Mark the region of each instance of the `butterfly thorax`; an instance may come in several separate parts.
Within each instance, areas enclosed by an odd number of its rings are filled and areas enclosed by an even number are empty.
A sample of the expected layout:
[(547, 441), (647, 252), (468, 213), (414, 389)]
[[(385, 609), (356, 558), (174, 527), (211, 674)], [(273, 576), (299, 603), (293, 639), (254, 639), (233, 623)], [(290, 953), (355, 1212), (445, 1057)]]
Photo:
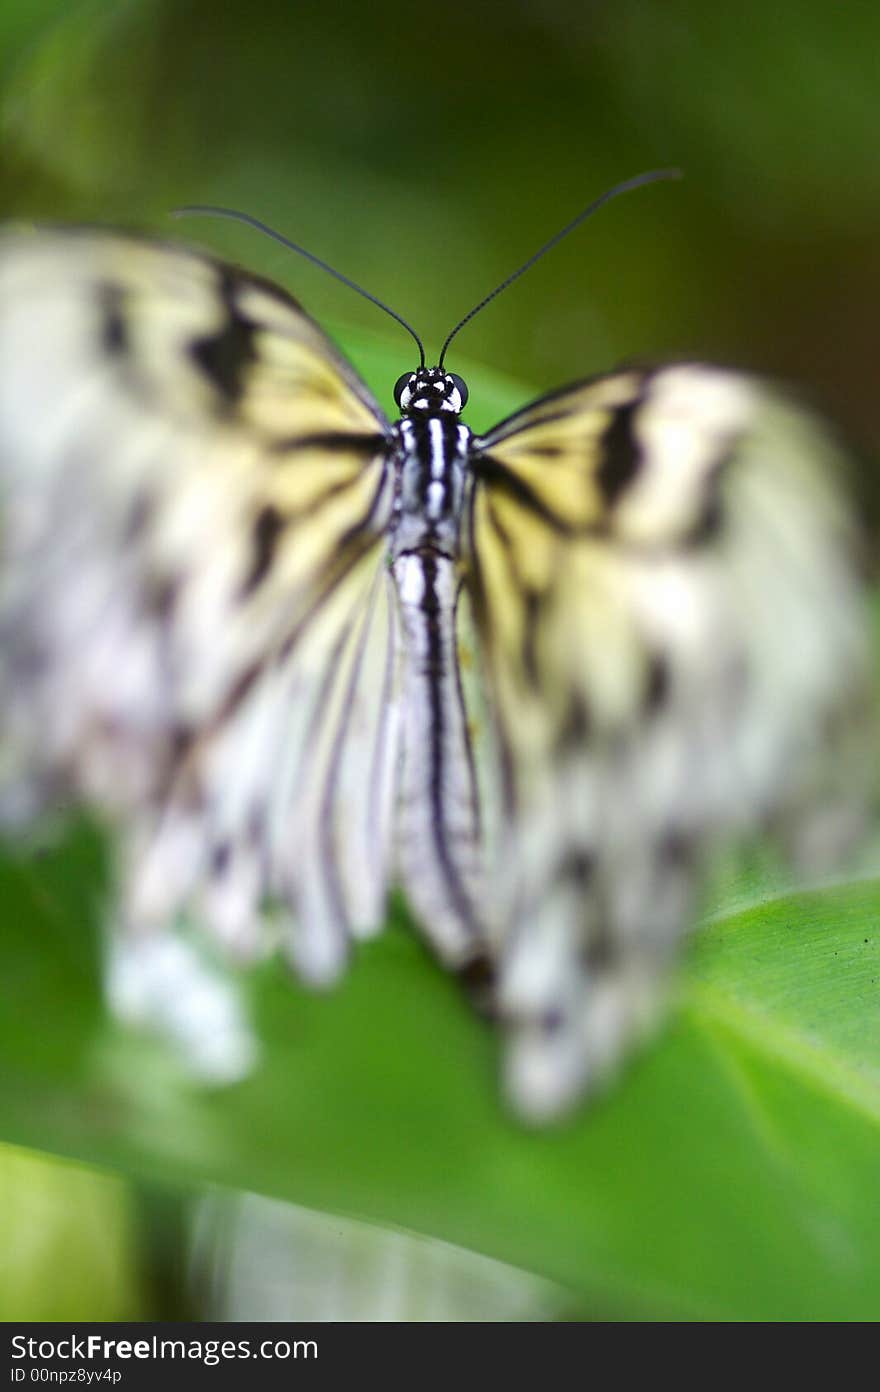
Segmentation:
[(404, 417), (395, 426), (397, 449), (397, 487), (396, 518), (391, 537), (392, 560), (405, 553), (425, 550), (452, 558), (456, 556), (468, 474), (468, 457), (472, 432), (453, 413)]

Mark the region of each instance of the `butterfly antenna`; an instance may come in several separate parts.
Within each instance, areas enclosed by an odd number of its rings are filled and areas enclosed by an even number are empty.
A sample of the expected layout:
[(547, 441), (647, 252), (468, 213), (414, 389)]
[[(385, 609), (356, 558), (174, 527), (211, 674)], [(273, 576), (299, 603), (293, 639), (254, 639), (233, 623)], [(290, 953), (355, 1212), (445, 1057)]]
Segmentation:
[(425, 351), (421, 340), (409, 323), (387, 305), (347, 277), (313, 254), (254, 217), (241, 211), (208, 205), (188, 205), (173, 210), (172, 217), (199, 216), (213, 216), (241, 222), (265, 234), (287, 248), (299, 254), (378, 307), (404, 327), (416, 342), (420, 353), (420, 366), (425, 367)]
[(531, 257), (479, 302), (455, 327), (448, 336), (441, 351), (438, 366), (442, 368), (445, 356), (450, 344), (462, 328), (503, 291), (528, 270), (543, 256), (605, 204), (620, 195), (654, 182), (682, 178), (682, 172), (675, 168), (671, 168), (643, 173), (614, 186), (592, 202), (561, 230), (535, 252)]

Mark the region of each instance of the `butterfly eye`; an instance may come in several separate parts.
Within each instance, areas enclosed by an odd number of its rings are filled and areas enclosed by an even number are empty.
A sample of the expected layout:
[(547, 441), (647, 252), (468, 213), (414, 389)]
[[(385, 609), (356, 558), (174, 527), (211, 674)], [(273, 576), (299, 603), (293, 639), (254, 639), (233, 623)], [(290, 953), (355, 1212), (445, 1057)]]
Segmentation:
[(401, 400), (404, 389), (412, 382), (413, 375), (410, 371), (400, 376), (395, 385), (393, 393), (395, 401), (399, 408), (401, 405)]
[(449, 375), (455, 387), (459, 394), (461, 403), (462, 411), (467, 403), (469, 394), (467, 386), (462, 377), (453, 373)]

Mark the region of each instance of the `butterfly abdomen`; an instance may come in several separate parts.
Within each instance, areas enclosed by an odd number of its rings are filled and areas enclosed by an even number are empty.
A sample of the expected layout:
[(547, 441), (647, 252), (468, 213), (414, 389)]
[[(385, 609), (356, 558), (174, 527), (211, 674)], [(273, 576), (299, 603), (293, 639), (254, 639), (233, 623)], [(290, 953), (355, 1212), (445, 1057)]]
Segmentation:
[(480, 940), (475, 904), (479, 902), (478, 802), (470, 755), (468, 725), (458, 686), (456, 648), (456, 600), (459, 581), (454, 559), (432, 553), (407, 552), (393, 564), (403, 635), (402, 766), (396, 840), (399, 876), (419, 919), (442, 958), (457, 965), (471, 958)]

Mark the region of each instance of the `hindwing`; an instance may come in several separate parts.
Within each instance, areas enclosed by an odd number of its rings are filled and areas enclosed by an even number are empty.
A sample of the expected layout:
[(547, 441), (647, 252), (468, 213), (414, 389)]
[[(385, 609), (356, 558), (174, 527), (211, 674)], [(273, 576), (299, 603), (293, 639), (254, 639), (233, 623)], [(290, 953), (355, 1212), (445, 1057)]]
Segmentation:
[(467, 571), (496, 718), (503, 814), (495, 877), (499, 1006), (510, 1033), (509, 1087), (519, 1107), (536, 1117), (552, 1113), (605, 1072), (652, 1011), (667, 964), (692, 914), (701, 870), (716, 839), (778, 820), (805, 855), (843, 840), (858, 780), (856, 732), (866, 706), (868, 659), (851, 524), (838, 494), (840, 461), (819, 423), (746, 377), (691, 363), (648, 372), (625, 371), (548, 396), (476, 442)]

